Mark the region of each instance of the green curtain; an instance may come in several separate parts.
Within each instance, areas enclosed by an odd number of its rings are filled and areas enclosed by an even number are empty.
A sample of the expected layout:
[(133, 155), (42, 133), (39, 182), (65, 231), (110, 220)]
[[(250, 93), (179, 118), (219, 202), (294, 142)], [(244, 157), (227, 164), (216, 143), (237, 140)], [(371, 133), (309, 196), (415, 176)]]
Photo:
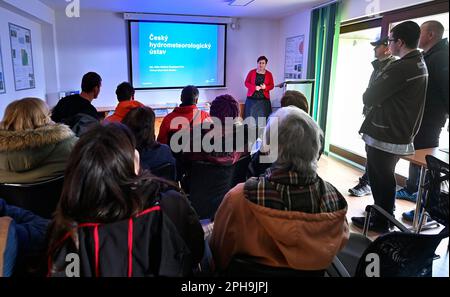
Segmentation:
[(328, 152), (329, 145), (327, 130), (327, 123), (330, 123), (328, 111), (328, 107), (331, 106), (332, 96), (330, 96), (330, 90), (333, 84), (335, 71), (336, 67), (340, 28), (341, 16), (341, 1), (337, 1), (329, 5), (312, 10), (308, 60), (307, 77), (315, 80), (315, 85), (312, 114), (314, 119), (318, 122), (325, 134), (325, 151)]

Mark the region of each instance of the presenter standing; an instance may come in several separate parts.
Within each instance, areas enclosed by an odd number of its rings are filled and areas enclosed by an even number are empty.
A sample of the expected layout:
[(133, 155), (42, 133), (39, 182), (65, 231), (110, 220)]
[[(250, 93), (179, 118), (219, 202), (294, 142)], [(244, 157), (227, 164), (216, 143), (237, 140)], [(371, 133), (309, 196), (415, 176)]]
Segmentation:
[(257, 59), (257, 68), (252, 70), (249, 72), (245, 81), (245, 85), (248, 90), (245, 105), (245, 118), (252, 117), (258, 122), (258, 117), (262, 117), (267, 118), (271, 114), (272, 110), (270, 99), (270, 92), (274, 87), (274, 83), (272, 73), (266, 69), (268, 59), (264, 56), (262, 56)]

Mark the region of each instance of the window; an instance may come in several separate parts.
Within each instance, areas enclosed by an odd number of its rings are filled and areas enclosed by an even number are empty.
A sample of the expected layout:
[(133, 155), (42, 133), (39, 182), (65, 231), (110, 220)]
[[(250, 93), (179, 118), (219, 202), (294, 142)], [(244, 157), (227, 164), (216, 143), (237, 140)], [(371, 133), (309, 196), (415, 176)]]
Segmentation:
[[(437, 0), (390, 12), (382, 13), (382, 18), (377, 20), (369, 19), (354, 20), (350, 23), (342, 23), (337, 60), (335, 84), (330, 88), (333, 96), (333, 103), (329, 108), (329, 114), (330, 128), (329, 133), (330, 152), (337, 154), (357, 164), (364, 165), (366, 155), (363, 142), (358, 132), (363, 121), (362, 108), (363, 110), (362, 96), (366, 88), (373, 69), (370, 62), (374, 60), (373, 49), (369, 42), (376, 40), (380, 36), (387, 36), (389, 31), (394, 25), (407, 20), (412, 20), (420, 25), (429, 20), (436, 20), (442, 23), (445, 29), (444, 38), (449, 38), (449, 24), (448, 1)], [(441, 147), (449, 148), (448, 120), (446, 125), (441, 134), (440, 143)], [(400, 160), (395, 171), (403, 176), (408, 176), (408, 162)]]
[(380, 38), (381, 27), (376, 27), (345, 33), (341, 33), (339, 39), (339, 51), (336, 69), (336, 76), (334, 88), (332, 112), (331, 119), (330, 144), (360, 156), (365, 157), (365, 145), (358, 132), (364, 118), (362, 114), (363, 108), (362, 96), (366, 89), (373, 69), (371, 62), (375, 59), (373, 47), (370, 43)]

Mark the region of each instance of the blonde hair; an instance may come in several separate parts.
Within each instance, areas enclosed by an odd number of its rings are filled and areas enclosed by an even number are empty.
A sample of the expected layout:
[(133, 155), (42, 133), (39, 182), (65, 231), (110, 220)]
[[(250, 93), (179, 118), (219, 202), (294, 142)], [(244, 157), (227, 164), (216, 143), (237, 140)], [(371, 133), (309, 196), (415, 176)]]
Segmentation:
[(1, 130), (17, 131), (21, 131), (33, 129), (48, 125), (51, 122), (49, 109), (46, 103), (42, 100), (38, 98), (25, 98), (11, 102), (6, 108), (3, 119), (0, 125)]

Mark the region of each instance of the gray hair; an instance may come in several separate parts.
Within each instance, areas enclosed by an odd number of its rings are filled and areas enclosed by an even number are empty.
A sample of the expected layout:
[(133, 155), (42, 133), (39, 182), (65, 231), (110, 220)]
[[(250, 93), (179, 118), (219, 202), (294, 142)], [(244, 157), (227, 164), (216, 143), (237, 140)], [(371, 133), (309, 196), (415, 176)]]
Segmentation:
[[(317, 168), (317, 163), (321, 146), (321, 139), (323, 132), (314, 120), (309, 115), (299, 108), (292, 106), (287, 106), (279, 109), (271, 116), (264, 132), (264, 147), (269, 150), (276, 149), (274, 146), (278, 145), (278, 157), (274, 164), (274, 167), (285, 170), (294, 171), (298, 173), (302, 176), (315, 176)], [(268, 142), (271, 127), (274, 123), (277, 119), (278, 129), (278, 142), (272, 143)]]

